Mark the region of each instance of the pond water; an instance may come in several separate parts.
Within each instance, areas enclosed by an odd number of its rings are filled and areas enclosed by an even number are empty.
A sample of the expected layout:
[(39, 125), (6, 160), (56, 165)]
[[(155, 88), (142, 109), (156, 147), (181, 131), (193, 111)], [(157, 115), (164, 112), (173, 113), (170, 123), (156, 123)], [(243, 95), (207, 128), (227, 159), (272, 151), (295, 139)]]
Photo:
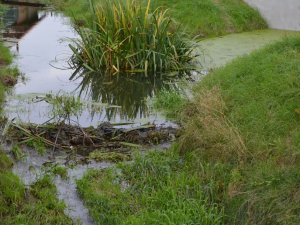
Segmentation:
[(262, 15), (267, 21), (270, 28), (285, 30), (295, 30), (300, 31), (300, 0), (243, 0), (251, 6), (258, 9)]
[(156, 113), (153, 113), (151, 107), (148, 103), (147, 99), (155, 96), (157, 92), (163, 89), (169, 89), (177, 87), (172, 80), (174, 76), (155, 74), (157, 75), (140, 73), (128, 74), (119, 74), (111, 76), (104, 76), (98, 73), (86, 75), (84, 71), (80, 71), (72, 80), (69, 79), (75, 70), (69, 69), (68, 60), (70, 56), (71, 52), (68, 46), (69, 43), (68, 38), (72, 38), (77, 37), (70, 23), (69, 19), (60, 14), (47, 11), (35, 7), (13, 6), (9, 6), (9, 9), (4, 12), (4, 22), (6, 29), (2, 31), (5, 42), (17, 56), (15, 62), (20, 70), (24, 75), (25, 79), (20, 80), (8, 96), (5, 110), (9, 118), (19, 118), (24, 122), (43, 123), (49, 120), (48, 103), (44, 101), (37, 102), (36, 95), (40, 98), (44, 97), (48, 92), (56, 93), (62, 90), (65, 92), (74, 92), (77, 96), (80, 92), (82, 97), (85, 101), (88, 101), (91, 106), (73, 119), (77, 121), (83, 126), (96, 125), (102, 121), (123, 122), (133, 121), (139, 123), (155, 122), (157, 124), (172, 124), (165, 121), (164, 117)]
[(281, 39), (288, 36), (299, 35), (299, 32), (295, 31), (289, 31), (270, 29), (261, 30), (250, 32), (246, 32), (238, 34), (233, 34), (221, 37), (213, 38), (204, 40), (200, 42), (200, 47), (204, 52), (204, 56), (202, 60), (202, 65), (204, 70), (208, 70), (224, 65), (232, 60), (238, 56), (249, 53), (265, 45)]
[[(5, 42), (17, 56), (15, 62), (24, 76), (24, 80), (20, 79), (14, 89), (9, 93), (5, 110), (6, 114), (10, 119), (19, 118), (23, 121), (41, 124), (51, 119), (47, 101), (37, 101), (36, 97), (42, 98), (51, 92), (55, 94), (62, 90), (66, 92), (73, 92), (77, 95), (81, 94), (82, 98), (89, 103), (90, 107), (73, 119), (83, 126), (96, 125), (104, 121), (118, 122), (119, 123), (133, 121), (140, 124), (154, 121), (157, 125), (164, 123), (171, 125), (163, 116), (153, 111), (147, 99), (154, 97), (161, 89), (171, 90), (178, 89), (178, 80), (174, 79), (174, 74), (150, 74), (146, 77), (144, 73), (126, 74), (119, 74), (112, 76), (104, 76), (98, 73), (85, 75), (84, 71), (80, 71), (70, 80), (71, 75), (76, 71), (69, 69), (68, 59), (71, 55), (68, 38), (75, 38), (76, 34), (68, 19), (61, 14), (45, 10), (39, 7), (33, 7), (16, 5), (10, 6), (4, 12), (4, 24), (6, 28), (2, 32)], [(208, 70), (224, 64), (239, 55), (249, 52), (275, 40), (279, 40), (284, 36), (294, 34), (294, 32), (270, 30), (250, 32), (205, 40), (200, 42), (200, 47), (204, 52), (205, 56), (202, 60), (203, 69)]]

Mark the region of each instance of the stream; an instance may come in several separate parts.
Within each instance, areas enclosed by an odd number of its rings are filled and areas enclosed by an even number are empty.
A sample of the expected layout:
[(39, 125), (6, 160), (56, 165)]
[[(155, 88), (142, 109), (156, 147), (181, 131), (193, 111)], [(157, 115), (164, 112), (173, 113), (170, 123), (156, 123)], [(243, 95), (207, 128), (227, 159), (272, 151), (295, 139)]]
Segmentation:
[[(86, 74), (83, 70), (70, 80), (75, 71), (69, 68), (68, 62), (71, 52), (68, 46), (69, 42), (68, 38), (77, 38), (69, 19), (62, 14), (36, 6), (15, 5), (10, 5), (3, 12), (4, 29), (1, 31), (4, 42), (16, 56), (14, 64), (18, 66), (22, 75), (15, 87), (8, 91), (4, 113), (9, 119), (18, 118), (25, 122), (41, 124), (50, 119), (48, 103), (44, 101), (36, 101), (37, 97), (42, 98), (51, 93), (68, 93), (72, 92), (77, 96), (81, 94), (81, 98), (92, 106), (87, 108), (79, 115), (73, 118), (83, 127), (96, 126), (105, 121), (116, 123), (133, 122), (135, 127), (147, 123), (153, 123), (159, 126), (177, 128), (177, 125), (168, 120), (160, 113), (153, 110), (149, 100), (162, 90), (180, 90), (180, 82), (185, 82), (187, 78), (193, 80), (197, 80), (198, 73), (179, 75), (175, 74), (159, 74), (147, 76), (143, 73), (123, 74), (107, 77), (94, 73)], [(204, 72), (225, 64), (240, 55), (246, 54), (267, 44), (287, 36), (299, 34), (294, 30), (300, 30), (300, 2), (295, 0), (281, 1), (245, 0), (250, 5), (259, 9), (273, 29), (235, 34), (201, 41), (198, 51), (205, 54), (201, 62)], [(55, 180), (58, 191), (58, 198), (64, 200), (67, 204), (70, 217), (81, 220), (83, 224), (94, 224), (88, 215), (88, 211), (77, 194), (75, 180), (81, 178), (88, 168), (106, 168), (111, 163), (98, 163), (93, 161), (86, 165), (80, 165), (68, 170), (69, 180), (65, 180), (57, 176)], [(17, 161), (14, 170), (24, 181), (28, 185), (36, 180), (38, 175), (42, 174), (43, 166), (53, 155), (49, 153), (42, 156), (31, 148), (24, 149), (27, 156), (25, 161)], [(54, 160), (58, 165), (67, 156), (65, 152), (56, 151)], [(10, 152), (11, 145), (3, 145), (4, 149)], [(122, 126), (129, 129), (132, 125)]]

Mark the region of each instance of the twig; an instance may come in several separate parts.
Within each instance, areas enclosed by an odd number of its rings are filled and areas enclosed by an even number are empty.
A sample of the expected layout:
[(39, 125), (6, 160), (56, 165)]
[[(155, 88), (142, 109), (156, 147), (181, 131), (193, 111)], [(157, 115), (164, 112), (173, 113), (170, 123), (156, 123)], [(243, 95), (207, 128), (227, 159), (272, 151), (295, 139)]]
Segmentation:
[[(55, 145), (57, 144), (58, 137), (60, 133), (61, 129), (62, 125), (61, 127), (62, 123), (61, 122), (60, 127), (56, 136), (55, 143)], [(52, 156), (53, 155), (56, 147), (56, 145), (55, 147), (54, 145), (52, 152)], [(63, 123), (65, 120), (64, 118)], [(59, 117), (59, 119), (60, 119), (60, 118)]]
[(89, 140), (93, 145), (94, 147), (95, 145), (91, 138), (85, 133), (83, 129), (79, 123), (73, 120), (72, 121), (76, 123), (77, 123), (82, 132), (84, 136), (83, 140), (83, 144), (84, 146), (84, 141), (87, 136), (87, 140), (88, 138)]

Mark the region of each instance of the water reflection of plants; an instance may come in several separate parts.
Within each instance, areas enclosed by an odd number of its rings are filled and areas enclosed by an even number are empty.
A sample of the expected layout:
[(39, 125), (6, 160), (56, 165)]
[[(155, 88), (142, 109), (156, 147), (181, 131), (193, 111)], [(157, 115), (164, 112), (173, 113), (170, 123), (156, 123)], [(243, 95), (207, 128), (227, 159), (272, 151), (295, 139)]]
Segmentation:
[(118, 106), (120, 107), (106, 107), (106, 116), (108, 120), (115, 120), (118, 116), (120, 120), (132, 120), (140, 118), (149, 118), (151, 114), (151, 110), (145, 99), (155, 97), (158, 92), (162, 90), (173, 91), (180, 89), (180, 87), (175, 83), (176, 79), (180, 78), (184, 76), (189, 77), (186, 73), (182, 72), (174, 76), (161, 76), (148, 74), (148, 77), (143, 73), (128, 74), (130, 73), (112, 75), (108, 75), (104, 72), (87, 72), (83, 70), (75, 74), (69, 79), (74, 80), (79, 80), (81, 81), (78, 87), (80, 91), (80, 95), (83, 95), (93, 101), (109, 105)]
[(166, 70), (178, 70), (184, 68), (186, 63), (194, 59), (192, 52), (195, 46), (191, 42), (184, 39), (184, 35), (177, 29), (171, 33), (169, 31), (173, 20), (166, 15), (167, 10), (162, 7), (157, 9), (153, 12), (150, 12), (150, 0), (145, 5), (142, 1), (130, 0), (105, 0), (102, 5), (96, 5), (90, 0), (91, 8), (91, 15), (86, 21), (86, 27), (77, 26), (77, 31), (81, 39), (72, 39), (73, 44), (69, 45), (73, 53), (71, 61), (76, 67), (80, 65), (86, 68), (96, 70), (108, 69), (115, 72), (128, 69), (138, 69), (155, 71)]

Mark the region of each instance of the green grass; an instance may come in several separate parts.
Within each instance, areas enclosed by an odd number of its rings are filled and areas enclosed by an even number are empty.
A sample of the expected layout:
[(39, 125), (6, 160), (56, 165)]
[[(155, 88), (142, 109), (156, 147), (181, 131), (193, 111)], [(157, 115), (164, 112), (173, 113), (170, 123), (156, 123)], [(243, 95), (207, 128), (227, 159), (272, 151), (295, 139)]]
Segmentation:
[(44, 175), (39, 177), (36, 182), (32, 184), (28, 187), (24, 185), (20, 178), (11, 171), (14, 162), (8, 157), (2, 149), (0, 149), (0, 224), (29, 224), (27, 225), (35, 224), (76, 224), (79, 222), (74, 221), (64, 214), (66, 207), (65, 203), (63, 201), (59, 201), (56, 197), (56, 187), (53, 183), (53, 177), (49, 175)]
[[(167, 152), (155, 151), (151, 152), (145, 155), (135, 154), (135, 161), (131, 164), (119, 164), (116, 169), (115, 167), (99, 171), (91, 170), (82, 179), (77, 181), (78, 189), (79, 194), (83, 197), (92, 217), (100, 224), (188, 224), (223, 224), (223, 208), (213, 203), (210, 194), (219, 191), (217, 187), (209, 190), (203, 185), (204, 177), (197, 173), (190, 173), (186, 164), (180, 162), (180, 157), (176, 148), (165, 151)], [(222, 174), (221, 167), (217, 170)], [(205, 169), (209, 169), (209, 164)]]
[(257, 10), (253, 9), (242, 0), (204, 0), (198, 1), (188, 0), (184, 1), (170, 0), (157, 0), (156, 5), (163, 5), (174, 10), (171, 14), (174, 18), (186, 25), (188, 30), (192, 36), (197, 35), (200, 37), (213, 37), (220, 36), (232, 33), (236, 33), (260, 29), (267, 28), (266, 21), (262, 18)]
[[(28, 139), (30, 140), (26, 141), (27, 145), (36, 149), (36, 150), (39, 154), (44, 155), (47, 151), (47, 149), (44, 142), (39, 139), (38, 140), (36, 139)], [(23, 143), (25, 143), (24, 141)]]
[[(262, 18), (257, 10), (253, 9), (242, 0), (203, 0), (199, 1), (187, 0), (158, 0), (150, 2), (152, 9), (161, 6), (167, 7), (172, 10), (170, 14), (178, 22), (183, 24), (192, 37), (199, 34), (199, 37), (214, 37), (228, 34), (267, 28), (266, 21)], [(89, 7), (88, 2), (83, 0), (68, 0), (64, 1), (58, 0), (53, 0), (53, 4), (59, 9), (64, 11), (71, 17), (72, 13), (76, 16), (77, 20), (83, 20), (91, 14), (88, 11)], [(175, 29), (176, 25), (172, 27)], [(97, 1), (101, 3), (101, 0)]]
[(66, 167), (58, 166), (54, 166), (52, 169), (53, 174), (60, 175), (61, 178), (66, 179), (68, 178), (68, 172)]
[(16, 79), (19, 74), (17, 67), (12, 67), (8, 65), (12, 63), (12, 61), (13, 57), (10, 52), (9, 48), (5, 47), (2, 42), (1, 44), (0, 42), (0, 102), (3, 102), (5, 98), (5, 86), (3, 82), (3, 78), (8, 78), (14, 80)]
[[(186, 128), (184, 134), (180, 139), (179, 144), (183, 155), (193, 153), (206, 162), (213, 164), (217, 163), (222, 165), (227, 179), (223, 180), (224, 184), (224, 193), (226, 197), (221, 201), (226, 205), (225, 212), (229, 219), (229, 224), (296, 224), (300, 221), (299, 206), (300, 201), (299, 188), (299, 175), (300, 157), (299, 153), (300, 139), (300, 114), (300, 100), (299, 96), (300, 84), (300, 37), (292, 37), (255, 51), (249, 55), (242, 56), (205, 77), (193, 90), (194, 99), (187, 105), (187, 109), (183, 111), (180, 117)], [(185, 112), (189, 110), (189, 115)]]

